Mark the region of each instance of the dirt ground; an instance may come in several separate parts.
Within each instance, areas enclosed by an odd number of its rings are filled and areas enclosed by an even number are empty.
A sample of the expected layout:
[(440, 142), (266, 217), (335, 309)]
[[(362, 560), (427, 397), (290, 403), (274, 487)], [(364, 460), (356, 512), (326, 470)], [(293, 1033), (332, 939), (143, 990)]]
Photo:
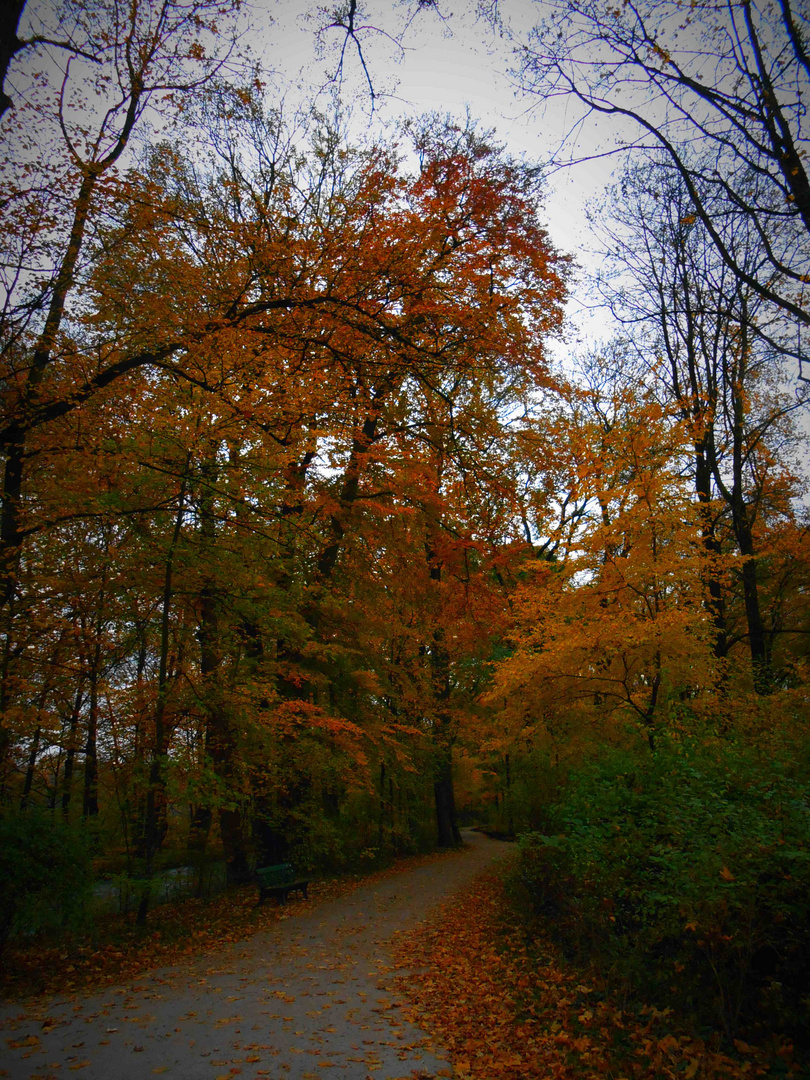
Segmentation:
[(454, 1076), (451, 1065), (418, 1027), (405, 1020), (400, 1001), (386, 987), (394, 966), (388, 950), (394, 935), (415, 927), (508, 850), (506, 845), (465, 830), (465, 849), (353, 890), (350, 894), (319, 903), (275, 923), (271, 930), (182, 965), (153, 970), (133, 984), (106, 989), (97, 995), (43, 998), (0, 1006), (0, 1075), (16, 1080), (63, 1080), (74, 1072), (84, 1080), (142, 1080), (158, 1074), (176, 1080), (277, 1077), (301, 1080), (338, 1076), (354, 1080), (391, 1080)]

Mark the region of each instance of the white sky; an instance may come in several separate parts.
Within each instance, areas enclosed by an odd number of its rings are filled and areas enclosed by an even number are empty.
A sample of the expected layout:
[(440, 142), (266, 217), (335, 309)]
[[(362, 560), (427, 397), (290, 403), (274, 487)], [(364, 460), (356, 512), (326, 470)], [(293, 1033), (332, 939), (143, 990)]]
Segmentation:
[[(386, 123), (430, 111), (464, 116), (466, 108), (515, 153), (543, 163), (558, 146), (568, 119), (563, 101), (557, 111), (541, 116), (529, 97), (518, 95), (508, 72), (514, 61), (509, 39), (499, 37), (488, 24), (474, 17), (474, 0), (458, 0), (452, 12), (446, 1), (443, 8), (444, 19), (431, 9), (419, 11), (405, 32), (403, 52), (382, 34), (370, 29), (362, 34), (364, 54), (378, 99), (374, 115), (370, 115), (370, 94), (355, 49), (347, 49), (342, 97), (353, 109), (354, 123), (383, 129)], [(301, 89), (289, 94), (309, 101), (337, 66), (337, 50), (345, 37), (339, 29), (325, 32), (320, 55), (315, 34), (324, 17), (304, 0), (254, 0), (250, 44), (268, 68), (277, 71), (277, 87), (301, 83)], [(546, 226), (556, 247), (586, 266), (592, 241), (585, 218), (585, 203), (601, 193), (616, 162), (610, 159), (573, 166), (550, 177), (546, 202)], [(409, 6), (393, 0), (370, 0), (367, 24), (398, 36), (405, 23)], [(588, 316), (575, 296), (568, 308), (572, 321), (578, 325), (577, 337), (601, 337), (607, 332), (604, 315)], [(538, 7), (529, 0), (507, 0), (502, 7), (514, 30), (526, 32), (538, 18)], [(583, 132), (581, 146), (595, 145), (594, 133)]]

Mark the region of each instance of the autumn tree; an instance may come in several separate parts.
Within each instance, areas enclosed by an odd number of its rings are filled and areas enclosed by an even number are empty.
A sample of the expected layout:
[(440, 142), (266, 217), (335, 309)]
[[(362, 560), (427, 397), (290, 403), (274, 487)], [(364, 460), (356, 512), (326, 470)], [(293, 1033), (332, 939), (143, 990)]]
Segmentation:
[[(313, 128), (311, 148), (294, 148), (278, 115), (266, 115), (253, 91), (214, 86), (189, 113), (198, 140), (182, 159), (165, 143), (150, 152), (148, 167), (107, 188), (106, 219), (87, 246), (88, 269), (69, 344), (76, 362), (93, 355), (109, 370), (148, 354), (151, 358), (51, 419), (27, 487), (32, 516), (48, 525), (35, 534), (46, 563), (74, 524), (115, 536), (114, 566), (126, 563), (128, 590), (107, 587), (97, 625), (114, 639), (119, 681), (103, 673), (104, 743), (118, 748), (104, 784), (116, 783), (128, 848), (149, 874), (166, 835), (172, 791), (184, 790), (194, 807), (189, 843), (200, 854), (215, 823), (233, 879), (244, 875), (254, 846), (280, 857), (290, 842), (303, 852), (317, 824), (317, 802), (331, 815), (363, 774), (369, 749), (405, 774), (412, 756), (438, 767), (437, 722), (449, 732), (460, 712), (464, 649), (449, 644), (448, 612), (464, 610), (451, 579), (481, 543), (470, 530), (476, 498), (483, 499), (482, 521), (500, 515), (475, 456), (480, 449), (492, 458), (505, 415), (544, 375), (543, 341), (560, 322), (565, 270), (539, 226), (537, 173), (513, 161), (474, 131), (430, 121), (418, 131), (413, 171), (390, 146), (351, 150), (328, 125)], [(377, 528), (412, 511), (425, 604), (410, 639), (411, 705), (391, 689), (389, 659), (358, 647), (357, 638), (387, 650), (393, 636), (368, 637), (361, 613), (387, 604)], [(75, 697), (61, 740), (72, 768), (91, 731), (85, 667), (72, 678)], [(25, 565), (27, 588), (64, 571), (54, 556), (49, 569)], [(432, 496), (418, 485), (438, 465), (443, 478)], [(439, 793), (452, 792), (448, 747)], [(183, 343), (163, 363), (156, 359), (166, 341)], [(58, 622), (43, 594), (43, 619)], [(19, 719), (12, 727), (16, 741), (28, 730)], [(34, 654), (18, 653), (19, 674)], [(379, 712), (385, 691), (396, 705)]]
[[(769, 308), (721, 261), (707, 232), (692, 210), (691, 199), (679, 177), (665, 162), (655, 170), (635, 168), (625, 174), (613, 200), (614, 224), (602, 224), (606, 253), (603, 287), (615, 317), (635, 335), (646, 365), (645, 381), (661, 390), (662, 400), (673, 402), (692, 432), (695, 494), (701, 507), (703, 537), (708, 553), (720, 556), (727, 531), (744, 560), (740, 569), (745, 629), (757, 686), (765, 693), (771, 684), (768, 632), (758, 589), (757, 539), (762, 535), (757, 517), (783, 486), (793, 487), (788, 463), (796, 436), (789, 418), (806, 404), (806, 393), (786, 390), (778, 383), (781, 355), (795, 352), (795, 323)], [(727, 599), (718, 579), (709, 576), (707, 601), (716, 627), (715, 652), (724, 657), (738, 635), (727, 623)], [(735, 251), (737, 260), (752, 270), (764, 257), (757, 237), (733, 218), (722, 226), (726, 245)]]
[[(192, 5), (134, 5), (124, 13), (115, 4), (89, 11), (71, 6), (49, 13), (59, 23), (60, 35), (37, 34), (36, 50), (59, 48), (54, 67), (38, 63), (36, 51), (20, 78), (27, 82), (3, 128), (7, 198), (4, 204), (5, 299), (0, 325), (3, 371), (3, 485), (0, 518), (0, 568), (5, 657), (0, 695), (3, 710), (13, 706), (9, 664), (20, 649), (15, 635), (31, 598), (21, 595), (18, 586), (23, 549), (30, 537), (48, 525), (39, 507), (34, 506), (29, 486), (32, 460), (42, 471), (47, 454), (59, 453), (59, 436), (52, 425), (128, 370), (153, 361), (151, 352), (107, 366), (98, 354), (93, 360), (77, 354), (72, 336), (77, 290), (86, 271), (86, 242), (105, 203), (108, 186), (147, 107), (199, 86), (215, 72), (232, 47), (228, 44), (208, 58), (206, 53), (233, 6), (203, 2)], [(8, 735), (4, 725), (0, 739), (0, 759), (5, 761)]]
[(678, 466), (688, 433), (670, 409), (660, 407), (653, 396), (595, 356), (587, 372), (588, 384), (582, 389), (570, 388), (565, 409), (556, 409), (535, 424), (539, 434), (526, 440), (540, 448), (549, 434), (568, 463), (547, 474), (549, 482), (535, 494), (533, 511), (536, 557), (526, 565), (525, 581), (517, 586), (511, 656), (500, 662), (492, 699), (499, 701), (516, 730), (529, 725), (541, 736), (565, 747), (566, 756), (593, 738), (615, 740), (629, 721), (654, 746), (659, 733), (676, 723), (681, 701), (686, 712), (705, 718), (713, 700), (717, 676), (707, 644), (710, 624), (703, 606), (703, 550), (699, 540), (699, 512)]

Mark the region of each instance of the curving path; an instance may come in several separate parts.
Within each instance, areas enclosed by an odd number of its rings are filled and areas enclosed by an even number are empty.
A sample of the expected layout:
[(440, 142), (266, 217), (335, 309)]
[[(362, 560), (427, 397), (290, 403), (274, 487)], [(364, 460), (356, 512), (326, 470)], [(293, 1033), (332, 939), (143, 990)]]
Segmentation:
[(109, 989), (94, 997), (60, 997), (0, 1006), (0, 1075), (16, 1080), (65, 1080), (74, 1074), (82, 1080), (144, 1080), (156, 1074), (170, 1080), (252, 1080), (264, 1077), (312, 1080), (337, 1076), (351, 1080), (395, 1080), (454, 1075), (440, 1051), (430, 1047), (424, 1032), (405, 1019), (401, 1006), (385, 989), (385, 976), (392, 968), (387, 946), (395, 932), (413, 927), (505, 852), (506, 845), (465, 830), (465, 850), (359, 888), (348, 895), (312, 906), (312, 910), (275, 923), (271, 930), (187, 964), (151, 971), (133, 985)]

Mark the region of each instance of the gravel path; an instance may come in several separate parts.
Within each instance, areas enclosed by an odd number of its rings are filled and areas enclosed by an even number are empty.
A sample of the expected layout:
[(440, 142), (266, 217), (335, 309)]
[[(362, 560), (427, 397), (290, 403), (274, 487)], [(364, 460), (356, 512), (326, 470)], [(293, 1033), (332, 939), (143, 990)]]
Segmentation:
[(505, 852), (506, 845), (465, 830), (465, 850), (358, 888), (347, 896), (313, 905), (311, 911), (277, 922), (271, 930), (192, 962), (147, 973), (133, 985), (107, 989), (97, 996), (59, 997), (0, 1006), (0, 1075), (16, 1080), (64, 1080), (74, 1071), (81, 1080), (143, 1080), (157, 1074), (176, 1080), (252, 1080), (263, 1077), (311, 1080), (340, 1076), (352, 1080), (453, 1076), (452, 1069), (439, 1050), (429, 1046), (424, 1031), (405, 1020), (401, 1006), (385, 989), (385, 977), (392, 969), (387, 947), (395, 931), (412, 928)]

